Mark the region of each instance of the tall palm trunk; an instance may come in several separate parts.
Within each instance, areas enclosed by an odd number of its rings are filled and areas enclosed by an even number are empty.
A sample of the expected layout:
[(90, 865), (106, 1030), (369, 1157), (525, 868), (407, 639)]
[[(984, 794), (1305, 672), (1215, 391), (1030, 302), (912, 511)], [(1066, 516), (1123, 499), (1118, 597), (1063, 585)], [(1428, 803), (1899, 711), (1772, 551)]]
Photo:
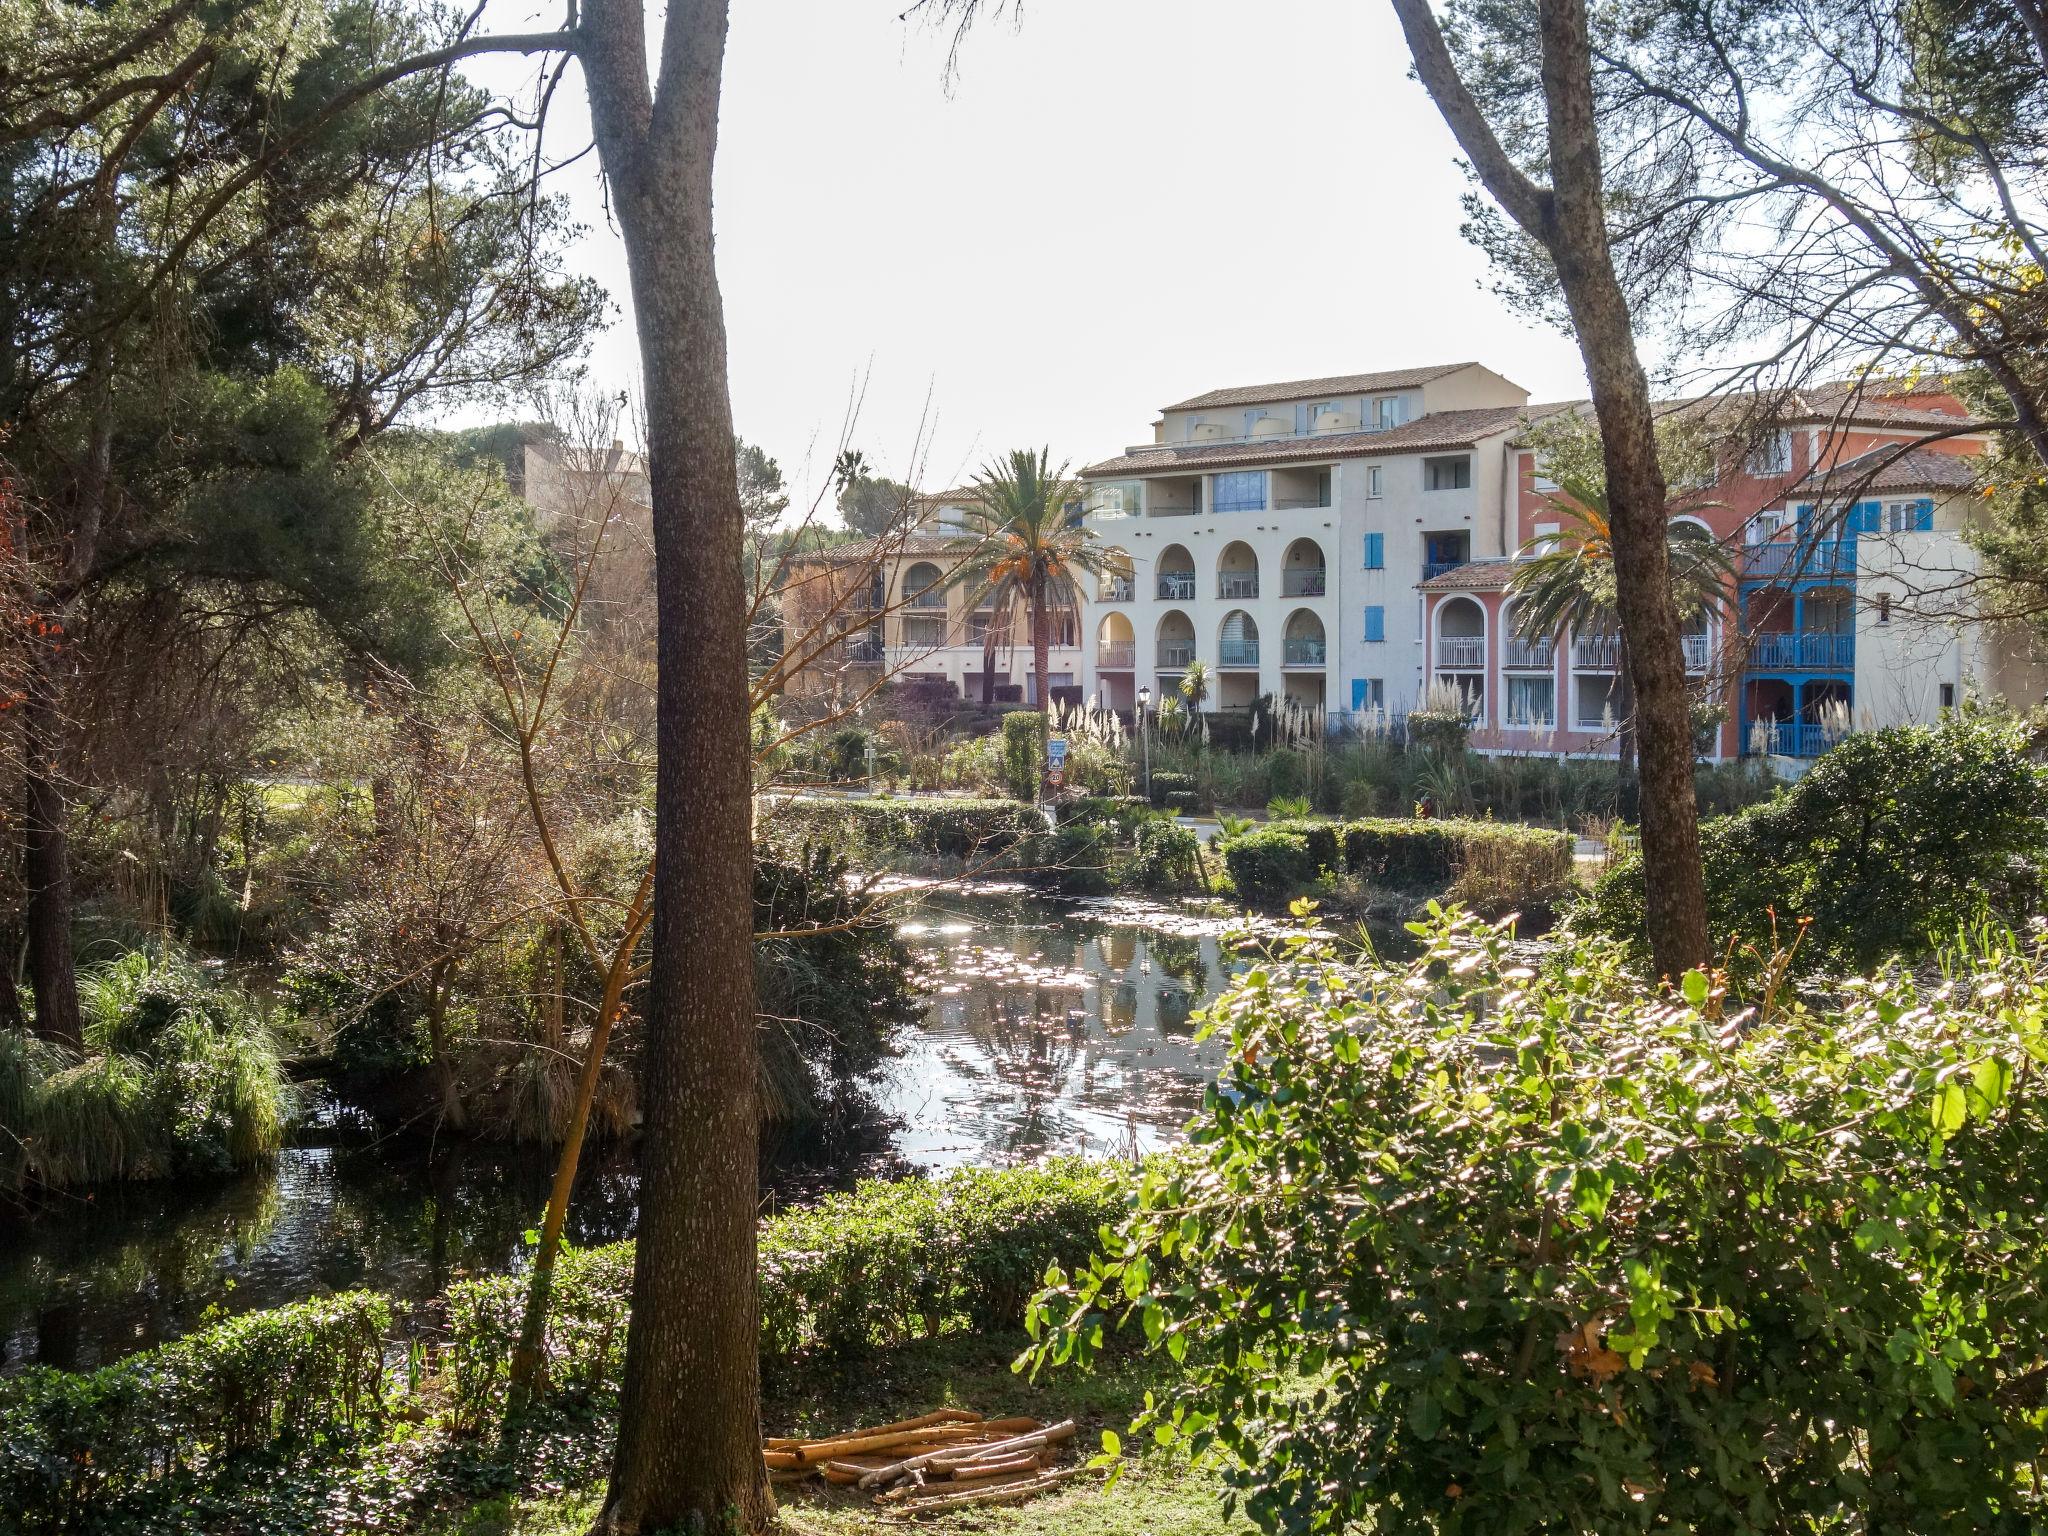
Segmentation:
[(752, 940), (750, 753), (743, 540), (722, 306), (713, 253), (712, 181), (727, 14), (725, 0), (670, 0), (663, 29), (658, 99), (650, 84), (645, 10), (638, 0), (585, 0), (581, 52), (596, 139), (625, 248), (642, 358), (657, 603), (657, 755), (652, 943), (642, 1083), (641, 1193), (632, 1305), (613, 1468), (598, 1529), (622, 1535), (670, 1528), (765, 1531), (776, 1510), (760, 1452), (757, 1263), (758, 1054)]
[(1046, 608), (1048, 595), (1046, 578), (1042, 573), (1034, 577), (1031, 589), (1031, 604), (1034, 666), (1037, 679), (1038, 704), (1041, 721), (1040, 799), (1050, 787), (1050, 762), (1051, 708), (1049, 666), (1050, 640)]

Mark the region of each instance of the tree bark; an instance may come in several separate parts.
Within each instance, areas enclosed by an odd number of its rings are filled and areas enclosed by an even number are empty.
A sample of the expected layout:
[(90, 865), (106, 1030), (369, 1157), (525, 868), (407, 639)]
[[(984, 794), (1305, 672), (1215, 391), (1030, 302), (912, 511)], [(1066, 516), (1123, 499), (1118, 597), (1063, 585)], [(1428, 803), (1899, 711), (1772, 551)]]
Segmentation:
[(617, 1447), (599, 1530), (627, 1534), (667, 1528), (765, 1531), (775, 1514), (760, 1448), (756, 1229), (758, 1102), (751, 894), (751, 795), (743, 540), (721, 300), (713, 255), (712, 178), (727, 11), (725, 0), (671, 0), (663, 32), (658, 95), (650, 89), (643, 8), (638, 0), (586, 0), (581, 41), (595, 136), (625, 245), (643, 363), (657, 604), (657, 751), (654, 902), (645, 1060), (639, 1228)]
[(1047, 593), (1045, 577), (1041, 575), (1034, 580), (1031, 590), (1031, 615), (1034, 665), (1037, 680), (1038, 706), (1041, 718), (1040, 799), (1044, 798), (1050, 787), (1050, 762), (1051, 708), (1049, 668), (1050, 643), (1046, 610)]
[(21, 860), (28, 967), (37, 1035), (75, 1050), (83, 1050), (82, 1022), (72, 945), (73, 894), (68, 845), (69, 798), (64, 777), (64, 726), (59, 701), (61, 659), (56, 638), (46, 637), (34, 646), (23, 712), (25, 814)]
[(1603, 444), (1619, 621), (1629, 640), (1627, 667), (1635, 697), (1646, 893), (1646, 932), (1656, 969), (1671, 977), (1709, 960), (1692, 765), (1692, 745), (1679, 616), (1669, 583), (1667, 490), (1658, 460), (1647, 382), (1635, 349), (1627, 300), (1613, 266), (1606, 221), (1584, 0), (1538, 0), (1551, 188), (1538, 187), (1507, 155), (1457, 71), (1427, 0), (1392, 0), (1423, 82), (1490, 195), (1547, 251), (1556, 268), (1588, 375)]

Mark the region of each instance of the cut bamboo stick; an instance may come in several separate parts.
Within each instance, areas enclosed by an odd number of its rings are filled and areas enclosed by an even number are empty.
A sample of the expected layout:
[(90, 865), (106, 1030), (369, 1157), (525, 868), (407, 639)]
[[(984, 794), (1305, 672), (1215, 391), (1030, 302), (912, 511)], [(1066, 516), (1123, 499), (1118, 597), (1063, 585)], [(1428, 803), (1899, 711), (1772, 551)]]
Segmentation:
[(941, 1463), (948, 1457), (963, 1461), (987, 1457), (996, 1450), (1012, 1451), (1049, 1445), (1071, 1437), (1077, 1428), (1071, 1419), (1028, 1434), (975, 1446), (950, 1448), (913, 1456), (870, 1472), (861, 1478), (860, 1487), (867, 1488), (887, 1485), (910, 1472)]
[(872, 1434), (862, 1437), (810, 1443), (791, 1448), (790, 1453), (807, 1465), (841, 1457), (848, 1453), (864, 1451), (899, 1450), (913, 1446), (960, 1446), (980, 1431), (977, 1424), (940, 1424), (908, 1430)]
[(920, 1428), (930, 1425), (953, 1423), (981, 1423), (984, 1417), (976, 1411), (947, 1407), (911, 1419), (847, 1431), (837, 1435), (812, 1437), (765, 1437), (763, 1443), (766, 1449), (792, 1449), (802, 1446), (815, 1446), (836, 1443), (845, 1440)]
[(944, 1480), (947, 1485), (962, 1485), (1011, 1477), (1021, 1473), (1034, 1473), (1042, 1469), (1038, 1453), (1030, 1452), (1005, 1460), (987, 1463), (973, 1463), (954, 1470)]
[[(1088, 1469), (1077, 1467), (1045, 1473), (1026, 1482), (995, 1486), (959, 1493), (912, 1500), (886, 1507), (888, 1515), (903, 1519), (970, 1506), (1020, 1502), (1055, 1487)], [(930, 1488), (942, 1488), (944, 1484), (932, 1484)]]
[(768, 1449), (763, 1452), (764, 1464), (771, 1470), (788, 1470), (801, 1469), (805, 1464), (801, 1457), (792, 1452), (783, 1450)]

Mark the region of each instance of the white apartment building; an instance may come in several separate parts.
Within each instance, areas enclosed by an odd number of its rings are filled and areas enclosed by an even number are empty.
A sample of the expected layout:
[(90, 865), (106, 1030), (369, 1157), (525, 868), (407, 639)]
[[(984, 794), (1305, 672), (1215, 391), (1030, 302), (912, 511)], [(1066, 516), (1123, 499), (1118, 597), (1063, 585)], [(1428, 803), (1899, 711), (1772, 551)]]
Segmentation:
[(1127, 559), (1127, 573), (1099, 584), (1082, 624), (1083, 669), (1091, 691), (1111, 708), (1130, 709), (1141, 685), (1161, 698), (1176, 689), (1190, 662), (1199, 658), (1213, 674), (1208, 709), (1240, 708), (1266, 693), (1339, 714), (1373, 709), (1400, 716), (1416, 707), (1424, 680), (1423, 600), (1416, 583), (1472, 559), (1503, 554), (1515, 523), (1509, 446), (1522, 421), (1528, 392), (1477, 363), (1454, 364), (1215, 390), (1162, 408), (1150, 441), (1087, 468), (1088, 524), (1103, 544)]

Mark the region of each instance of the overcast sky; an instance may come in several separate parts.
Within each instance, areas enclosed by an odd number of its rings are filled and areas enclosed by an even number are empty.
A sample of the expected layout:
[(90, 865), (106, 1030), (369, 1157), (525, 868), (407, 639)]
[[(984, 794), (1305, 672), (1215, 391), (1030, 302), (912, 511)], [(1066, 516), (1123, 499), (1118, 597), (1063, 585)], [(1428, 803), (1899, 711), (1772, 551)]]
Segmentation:
[[(1468, 359), (1486, 363), (1544, 399), (1583, 394), (1581, 365), (1569, 339), (1514, 315), (1489, 291), (1486, 260), (1460, 237), (1462, 178), (1450, 137), (1408, 69), (1398, 26), (1383, 0), (1029, 0), (1021, 27), (986, 26), (967, 40), (957, 81), (944, 83), (946, 37), (896, 19), (906, 0), (734, 0), (718, 164), (716, 218), (737, 430), (776, 456), (800, 499), (825, 478), (854, 392), (866, 390), (850, 439), (879, 471), (907, 478), (927, 408), (931, 418), (922, 484), (947, 487), (1010, 446), (1046, 444), (1078, 465), (1146, 439), (1157, 406), (1212, 387)], [(573, 259), (610, 289), (623, 314), (591, 358), (591, 380), (609, 389), (638, 387), (623, 261), (591, 156), (557, 178), (589, 229)], [(558, 155), (589, 141), (579, 90), (558, 95), (549, 146)], [(500, 30), (553, 20), (558, 4), (502, 0), (489, 13)]]

